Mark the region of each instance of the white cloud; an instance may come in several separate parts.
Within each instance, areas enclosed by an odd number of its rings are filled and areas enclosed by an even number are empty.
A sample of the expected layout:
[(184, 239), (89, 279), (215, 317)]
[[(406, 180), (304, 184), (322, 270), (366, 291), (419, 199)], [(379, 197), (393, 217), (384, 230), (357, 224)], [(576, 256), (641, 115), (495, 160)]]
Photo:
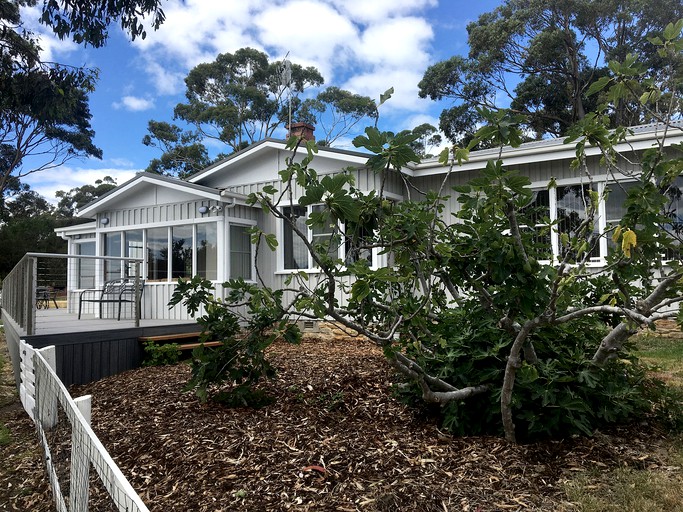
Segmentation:
[(397, 131), (406, 129), (411, 130), (416, 127), (426, 123), (438, 128), (439, 124), (439, 119), (435, 117), (425, 114), (418, 114), (406, 117), (402, 123), (396, 127)]
[(428, 100), (418, 98), (417, 83), (422, 79), (422, 72), (406, 69), (390, 69), (376, 68), (373, 72), (355, 75), (342, 86), (355, 92), (378, 100), (380, 95), (390, 88), (394, 87), (394, 95), (380, 108), (380, 112), (400, 110), (418, 111), (427, 109)]
[(366, 0), (326, 0), (337, 8), (349, 17), (364, 23), (381, 21), (391, 17), (396, 17), (408, 15), (416, 12), (420, 12), (430, 7), (436, 7), (439, 0), (374, 0), (370, 1)]
[(154, 108), (154, 101), (150, 99), (143, 98), (127, 95), (122, 98), (120, 102), (115, 102), (112, 104), (113, 108), (118, 109), (125, 109), (130, 111), (137, 112), (148, 110)]
[(297, 0), (263, 10), (255, 21), (259, 39), (268, 47), (272, 47), (283, 53), (290, 51), (293, 62), (299, 63), (299, 55), (314, 62), (323, 75), (329, 77), (336, 67), (346, 65), (352, 54), (351, 50), (359, 40), (358, 30), (351, 21), (329, 6), (318, 1), (308, 0)]
[[(327, 84), (359, 83), (353, 76), (386, 75), (410, 68), (415, 71), (411, 79), (420, 77), (429, 61), (428, 50), (434, 35), (430, 26), (421, 15), (437, 4), (436, 0), (297, 0), (234, 2), (195, 0), (171, 0), (164, 5), (166, 21), (158, 31), (149, 31), (146, 40), (137, 40), (132, 44), (140, 51), (142, 64), (159, 94), (176, 94), (183, 91), (182, 80), (190, 69), (201, 62), (213, 61), (218, 53), (232, 52), (248, 46), (268, 53), (271, 58), (281, 58), (289, 52), (291, 61), (306, 66), (315, 66), (324, 76)], [(377, 93), (378, 88), (366, 84), (362, 89)]]
[(58, 191), (68, 191), (74, 188), (89, 184), (94, 185), (96, 181), (109, 176), (116, 180), (116, 183), (120, 185), (133, 178), (137, 172), (141, 172), (143, 169), (126, 169), (115, 167), (97, 169), (93, 168), (84, 168), (80, 169), (64, 165), (57, 169), (49, 171), (34, 173), (22, 178), (22, 183), (27, 183), (34, 190), (50, 202), (55, 204), (59, 201), (54, 194)]
[(145, 54), (143, 57), (145, 70), (148, 74), (149, 79), (153, 82), (156, 92), (162, 95), (173, 95), (182, 91), (183, 85), (183, 80), (188, 71), (174, 71), (165, 66), (161, 65), (158, 61), (158, 57), (152, 54)]
[(393, 19), (368, 27), (363, 34), (356, 52), (363, 61), (376, 65), (387, 66), (394, 68), (407, 68), (424, 70), (429, 60), (426, 48), (433, 36), (432, 29), (423, 18), (407, 18)]
[[(147, 39), (136, 41), (135, 45), (143, 51), (157, 50), (171, 54), (184, 66), (191, 67), (203, 61), (214, 58), (217, 53), (235, 50), (252, 42), (247, 34), (254, 20), (251, 16), (267, 2), (259, 0), (252, 0), (248, 2), (226, 2), (222, 0), (189, 0), (185, 1), (171, 0), (163, 5), (166, 18), (164, 24), (156, 31), (150, 31)], [(226, 43), (226, 36), (237, 46), (233, 48), (229, 47), (219, 47)]]
[(21, 17), (25, 28), (33, 32), (39, 39), (39, 45), (41, 49), (41, 59), (45, 62), (59, 62), (59, 56), (64, 56), (74, 52), (79, 49), (78, 45), (69, 39), (60, 40), (49, 28), (39, 23), (42, 12), (41, 3), (37, 6), (21, 8)]

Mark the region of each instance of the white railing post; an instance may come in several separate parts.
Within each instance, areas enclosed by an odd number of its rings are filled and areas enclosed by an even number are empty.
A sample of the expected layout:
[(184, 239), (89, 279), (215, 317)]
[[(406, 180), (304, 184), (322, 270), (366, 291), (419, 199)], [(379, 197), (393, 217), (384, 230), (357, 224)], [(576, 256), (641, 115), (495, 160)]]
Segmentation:
[(85, 396), (73, 399), (79, 411), (83, 416), (88, 425), (91, 425), (91, 413), (92, 395), (83, 395)]
[(27, 336), (35, 334), (36, 320), (36, 296), (35, 292), (37, 285), (37, 258), (33, 257), (29, 257), (27, 260), (27, 277), (24, 290), (26, 301), (25, 303), (27, 308), (26, 313), (26, 323), (25, 327)]
[[(35, 410), (37, 430), (45, 455), (46, 467), (55, 502), (55, 507), (58, 512), (87, 512), (88, 508), (91, 467), (99, 478), (110, 497), (113, 507), (120, 512), (149, 512), (148, 508), (137, 494), (90, 427), (91, 417), (91, 399), (89, 395), (73, 400), (55, 372), (55, 346), (34, 351), (32, 361), (35, 371)], [(54, 465), (48, 437), (44, 433), (55, 426), (58, 419), (58, 404), (62, 405), (63, 414), (61, 420), (69, 423), (71, 430), (71, 460), (68, 477), (69, 485), (68, 506), (60, 488), (58, 471), (63, 469)], [(22, 353), (29, 354), (31, 347), (23, 342)]]

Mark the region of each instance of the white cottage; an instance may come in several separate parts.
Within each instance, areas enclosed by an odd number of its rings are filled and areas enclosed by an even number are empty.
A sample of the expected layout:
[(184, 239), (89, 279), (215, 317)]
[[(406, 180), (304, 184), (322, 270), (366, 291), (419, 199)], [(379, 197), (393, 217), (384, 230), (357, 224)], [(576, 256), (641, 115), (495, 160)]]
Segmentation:
[[(267, 139), (236, 153), (184, 181), (143, 172), (87, 206), (78, 214), (86, 223), (57, 230), (68, 242), (68, 255), (27, 254), (4, 280), (2, 294), (2, 319), (17, 380), (20, 366), (20, 338), (37, 348), (55, 345), (58, 374), (66, 385), (86, 383), (139, 366), (143, 356), (142, 341), (197, 334), (197, 326), (183, 306), (167, 307), (178, 278), (199, 275), (219, 284), (232, 277), (255, 281), (254, 250), (247, 231), (255, 225), (276, 236), (279, 243), (276, 252), (263, 248), (258, 255), (259, 274), (268, 287), (283, 287), (291, 273), (303, 271), (312, 284), (320, 277), (301, 240), (281, 221), (246, 203), (247, 195), (268, 185), (281, 188), (279, 171), (285, 168), (285, 160), (291, 153), (283, 141)], [(663, 141), (661, 125), (636, 126), (627, 140), (616, 149), (621, 153), (623, 174), (611, 175), (601, 164), (598, 148), (587, 148), (591, 182), (570, 167), (576, 149), (560, 140), (537, 141), (501, 151), (505, 165), (528, 176), (535, 190), (534, 205), (546, 211), (546, 217), (558, 222), (553, 232), (539, 240), (549, 261), (555, 261), (560, 245), (558, 232), (584, 215), (583, 198), (590, 186), (600, 192), (610, 186), (611, 192), (599, 209), (596, 236), (622, 217), (625, 191), (639, 170), (638, 162), (644, 150), (661, 143), (669, 147), (683, 142), (683, 122), (676, 123)], [(322, 147), (312, 163), (319, 175), (352, 172), (358, 190), (378, 190), (380, 177), (366, 167), (368, 154)], [(420, 191), (438, 190), (448, 171), (434, 159), (400, 170)], [(489, 160), (498, 157), (498, 149), (472, 152), (468, 161), (449, 175), (446, 187), (461, 185), (478, 176)], [(137, 285), (122, 298), (83, 290), (102, 290), (104, 282), (135, 275), (136, 268), (142, 281), (141, 311), (135, 307), (141, 288)], [(395, 173), (384, 178), (384, 194), (396, 202), (408, 199), (402, 175)], [(312, 239), (326, 234), (309, 230), (303, 222), (311, 206), (303, 207), (296, 203), (303, 190), (295, 188), (291, 214), (301, 220), (300, 228)], [(683, 201), (681, 193), (670, 196), (671, 228), (683, 227)], [(601, 268), (610, 249), (607, 237), (601, 236), (591, 255), (590, 265)], [(443, 211), (447, 220), (460, 207), (454, 192)], [(367, 255), (374, 267), (387, 266), (386, 256), (375, 252)], [(303, 125), (301, 135), (311, 137), (313, 127)], [(678, 177), (676, 192), (683, 190), (683, 178)], [(547, 188), (552, 177), (557, 187)], [(61, 299), (66, 292), (67, 308)], [(614, 188), (614, 179), (622, 183)]]
[[(304, 247), (282, 223), (245, 203), (247, 195), (269, 185), (280, 187), (279, 171), (285, 168), (285, 158), (291, 155), (283, 140), (266, 139), (228, 157), (184, 181), (143, 172), (84, 208), (78, 215), (94, 222), (59, 229), (58, 233), (68, 240), (68, 254), (130, 257), (143, 260), (142, 275), (145, 285), (142, 303), (142, 318), (188, 319), (183, 307), (167, 307), (176, 279), (198, 274), (217, 283), (233, 278), (254, 279), (253, 256), (248, 229), (257, 223), (267, 232), (276, 233), (279, 243), (277, 251), (259, 251), (259, 268), (267, 285), (278, 287), (292, 271), (308, 270), (311, 279), (315, 279), (316, 271)], [(551, 220), (583, 215), (583, 195), (591, 186), (600, 193), (616, 179), (602, 167), (598, 148), (588, 148), (588, 164), (592, 174), (592, 184), (570, 167), (576, 149), (559, 139), (526, 143), (517, 148), (504, 148), (502, 157), (507, 167), (516, 169), (529, 177), (536, 192), (535, 205), (546, 208)], [(367, 153), (321, 147), (312, 165), (320, 175), (337, 173), (344, 169), (354, 174), (357, 189), (370, 191), (379, 187), (378, 176), (366, 169)], [(77, 308), (79, 290), (101, 286), (106, 281), (127, 273), (121, 263), (84, 260), (69, 274), (70, 309)], [(640, 153), (661, 141), (661, 125), (635, 126), (627, 142), (616, 148), (630, 163), (625, 169), (637, 172)], [(596, 235), (622, 216), (629, 175), (615, 176), (625, 187), (613, 187), (606, 203), (601, 203)], [(401, 170), (422, 190), (438, 189), (447, 170), (434, 159)], [(498, 149), (472, 152), (469, 160), (450, 176), (448, 186), (464, 184), (477, 175), (490, 159), (497, 157)], [(395, 173), (384, 185), (385, 194), (399, 202), (405, 198), (401, 177)], [(592, 255), (591, 265), (602, 266), (609, 251), (607, 237), (603, 237)], [(670, 131), (664, 143), (668, 146), (683, 142), (683, 123)], [(677, 222), (683, 222), (683, 199), (673, 197), (671, 207)], [(548, 260), (559, 253), (559, 243), (556, 231), (548, 241)], [(458, 207), (457, 194), (453, 194), (444, 214), (447, 219)], [(313, 126), (299, 124), (302, 136), (311, 137)], [(372, 266), (384, 266), (383, 256), (372, 254)], [(558, 187), (548, 189), (547, 184), (553, 177)], [(683, 187), (683, 178), (678, 177), (679, 187)]]

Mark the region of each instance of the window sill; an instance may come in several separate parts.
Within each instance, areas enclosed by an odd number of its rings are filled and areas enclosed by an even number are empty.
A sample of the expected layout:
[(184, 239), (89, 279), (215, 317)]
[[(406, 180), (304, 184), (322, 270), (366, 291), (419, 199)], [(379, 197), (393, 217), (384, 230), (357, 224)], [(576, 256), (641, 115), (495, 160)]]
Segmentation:
[[(292, 269), (278, 270), (274, 272), (274, 275), (289, 275), (298, 273), (303, 272), (309, 274), (317, 274), (324, 273), (318, 268), (309, 269)], [(381, 267), (371, 266), (368, 270), (375, 271)], [(345, 271), (347, 268), (343, 267), (338, 270)]]

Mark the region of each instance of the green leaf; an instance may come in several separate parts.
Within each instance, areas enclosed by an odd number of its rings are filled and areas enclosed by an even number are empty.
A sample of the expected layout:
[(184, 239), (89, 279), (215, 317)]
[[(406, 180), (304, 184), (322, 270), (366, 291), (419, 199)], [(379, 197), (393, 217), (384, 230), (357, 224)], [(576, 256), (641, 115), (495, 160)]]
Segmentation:
[(670, 23), (666, 26), (664, 30), (663, 35), (666, 41), (671, 41), (676, 38), (679, 37), (683, 28), (683, 19), (676, 21), (676, 24)]
[(270, 249), (271, 251), (275, 251), (278, 246), (278, 243), (277, 238), (275, 234), (267, 234), (263, 237), (267, 245)]
[(361, 301), (368, 297), (371, 291), (370, 287), (367, 281), (363, 280), (356, 280), (352, 286), (351, 293), (352, 299), (357, 301)]
[(307, 206), (321, 203), (323, 199), (325, 192), (325, 188), (321, 185), (312, 185), (307, 188), (305, 195), (299, 198), (298, 203), (301, 206)]
[(443, 165), (447, 165), (449, 161), (450, 157), (450, 148), (447, 147), (442, 150), (439, 155), (438, 159), (439, 163)]
[(612, 77), (605, 76), (592, 83), (586, 93), (587, 96), (590, 96), (602, 90), (612, 81)]
[(391, 98), (394, 93), (394, 87), (389, 87), (391, 88), (387, 89), (384, 93), (380, 94), (380, 100), (379, 105), (383, 104)]

